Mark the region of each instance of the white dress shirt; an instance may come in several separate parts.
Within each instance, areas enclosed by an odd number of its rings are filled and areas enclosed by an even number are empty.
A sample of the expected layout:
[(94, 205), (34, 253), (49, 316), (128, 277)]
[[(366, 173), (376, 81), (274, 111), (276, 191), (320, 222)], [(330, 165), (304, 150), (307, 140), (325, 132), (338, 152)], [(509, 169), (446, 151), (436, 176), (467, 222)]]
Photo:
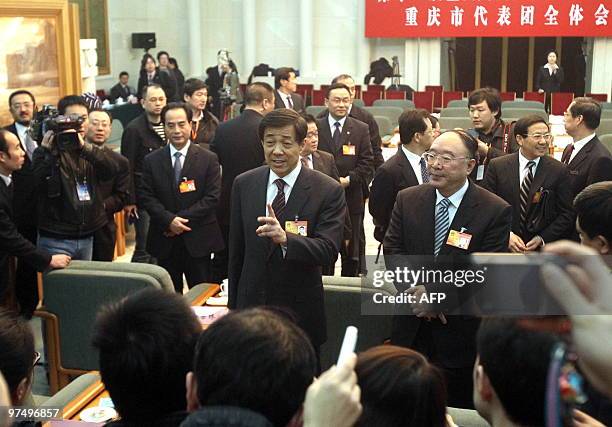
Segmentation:
[[(275, 91), (277, 92), (276, 96), (280, 97), (280, 98), (283, 102), (285, 106), (285, 108), (292, 109), (293, 109), (293, 106), (291, 106), (290, 107), (288, 98), (291, 98), (291, 95), (280, 91), (280, 90)], [(293, 101), (294, 100), (290, 101), (293, 102)]]
[(314, 169), (314, 165), (312, 153), (306, 156), (300, 156), (306, 159), (307, 161), (308, 166), (310, 169)]
[(180, 152), (183, 156), (180, 156), (179, 160), (181, 163), (181, 168), (182, 170), (184, 164), (187, 153), (191, 142), (189, 140), (181, 150), (177, 150), (172, 144), (169, 145), (170, 149), (170, 157), (172, 166), (174, 169), (174, 163), (176, 160), (174, 156), (176, 152)]
[(278, 191), (278, 187), (274, 182), (278, 179), (282, 179), (285, 183), (284, 187), (285, 199), (285, 203), (289, 202), (289, 198), (298, 176), (301, 170), (301, 161), (298, 160), (297, 165), (289, 174), (282, 178), (280, 177), (271, 170), (270, 171), (268, 183), (267, 188), (266, 205), (264, 209), (265, 215), (263, 216), (268, 216), (267, 204), (271, 205)]
[(10, 175), (8, 176), (1, 174), (0, 173), (0, 178), (4, 181), (7, 187), (11, 184), (12, 180), (12, 177)]
[(447, 198), (450, 202), (448, 207), (449, 221), (449, 228), (452, 223), (457, 210), (460, 205), (469, 185), (469, 181), (467, 178), (464, 185), (457, 191), (449, 197), (445, 197), (436, 189), (436, 207), (435, 211), (437, 211), (437, 207), (440, 202), (445, 198)]
[[(527, 175), (528, 172), (527, 165), (530, 160), (522, 155), (522, 149), (519, 150), (519, 189), (523, 181)], [(539, 164), (540, 158), (541, 157), (537, 157), (537, 158), (533, 160), (535, 164), (532, 169), (532, 173), (535, 178), (537, 168)]]
[(569, 162), (571, 162), (581, 149), (597, 135), (594, 133), (580, 140), (573, 143), (574, 148), (570, 157)]
[(328, 122), (329, 124), (332, 138), (336, 128), (334, 123), (338, 122), (340, 125), (339, 129), (340, 133), (342, 133), (343, 127), (345, 122), (348, 115), (338, 120), (334, 119), (331, 114), (328, 114)]
[(401, 147), (404, 154), (407, 158), (414, 172), (416, 177), (419, 184), (423, 184), (420, 161), (421, 161), (421, 157), (407, 149), (402, 145)]

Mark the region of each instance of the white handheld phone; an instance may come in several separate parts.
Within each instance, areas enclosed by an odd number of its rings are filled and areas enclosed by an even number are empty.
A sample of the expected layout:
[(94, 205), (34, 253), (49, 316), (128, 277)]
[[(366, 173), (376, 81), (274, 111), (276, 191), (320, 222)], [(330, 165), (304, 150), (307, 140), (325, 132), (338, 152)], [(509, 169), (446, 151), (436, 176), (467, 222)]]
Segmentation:
[(337, 366), (339, 366), (355, 351), (358, 333), (358, 329), (353, 326), (347, 326), (346, 330), (337, 362)]

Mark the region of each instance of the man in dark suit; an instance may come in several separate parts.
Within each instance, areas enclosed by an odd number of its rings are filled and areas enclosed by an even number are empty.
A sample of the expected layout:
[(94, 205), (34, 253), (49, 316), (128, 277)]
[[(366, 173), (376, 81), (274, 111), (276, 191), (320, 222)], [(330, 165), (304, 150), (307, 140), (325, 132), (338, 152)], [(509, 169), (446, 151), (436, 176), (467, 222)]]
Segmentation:
[[(218, 156), (222, 169), (221, 195), (217, 215), (218, 220), (225, 243), (229, 240), (230, 206), (232, 188), (235, 178), (242, 173), (263, 165), (265, 160), (262, 146), (258, 133), (259, 124), (264, 116), (274, 109), (274, 91), (268, 83), (257, 82), (247, 86), (245, 93), (245, 109), (238, 117), (220, 124), (211, 143), (210, 149)], [(227, 276), (228, 251), (225, 249), (216, 253), (212, 261), (211, 282), (220, 284)]]
[(70, 263), (70, 256), (62, 254), (52, 255), (45, 251), (39, 249), (29, 240), (20, 234), (13, 220), (13, 185), (12, 174), (21, 168), (25, 160), (25, 153), (17, 136), (6, 130), (0, 130), (0, 305), (3, 301), (8, 284), (9, 275), (8, 256), (17, 256), (19, 263), (27, 263), (36, 271), (42, 271), (48, 268), (64, 268)]
[(220, 120), (223, 120), (222, 106), (220, 100), (220, 95), (219, 91), (223, 88), (226, 74), (232, 72), (232, 68), (233, 62), (229, 59), (227, 50), (220, 50), (217, 55), (218, 65), (207, 68), (206, 73), (207, 77), (205, 82), (209, 89), (209, 94), (212, 99), (209, 110)]
[[(28, 131), (36, 110), (36, 104), (34, 96), (30, 92), (23, 90), (19, 90), (12, 93), (9, 97), (9, 107), (14, 123), (5, 128), (18, 137), (22, 150), (26, 153), (23, 166), (12, 174), (14, 190), (13, 195), (13, 207), (15, 224), (19, 233), (28, 240), (35, 245), (37, 241), (37, 184), (32, 165), (33, 153), (39, 144), (29, 135)], [(21, 315), (30, 318), (38, 302), (37, 277), (36, 271), (28, 262), (18, 262), (15, 280), (16, 284), (16, 298), (20, 305)]]
[(148, 155), (144, 162), (142, 183), (139, 196), (145, 209), (149, 212), (151, 219), (147, 242), (147, 250), (158, 259), (158, 264), (166, 269), (172, 278), (176, 292), (181, 293), (183, 288), (183, 273), (190, 288), (207, 280), (211, 253), (220, 250), (224, 244), (216, 217), (216, 213), (221, 186), (220, 169), (216, 154), (190, 142), (192, 113), (185, 103), (169, 103), (162, 111), (161, 117), (169, 140), (169, 145)]
[[(509, 240), (509, 251), (521, 253), (540, 249), (544, 244), (569, 237), (574, 227), (574, 214), (572, 208), (572, 192), (569, 173), (564, 164), (548, 156), (549, 144), (553, 141), (548, 124), (539, 115), (522, 117), (515, 125), (515, 135), (520, 148), (518, 152), (493, 159), (490, 163), (482, 186), (500, 197), (513, 207), (513, 220)], [(545, 215), (542, 220), (535, 221), (544, 211)]]
[(377, 170), (371, 186), (369, 201), (369, 210), (375, 224), (375, 238), (382, 243), (388, 225), (398, 192), (405, 188), (414, 186), (429, 182), (429, 174), (426, 163), (422, 155), (429, 150), (433, 141), (433, 128), (427, 111), (423, 109), (405, 110), (398, 119), (401, 147), (390, 159)]
[(304, 113), (304, 101), (301, 95), (296, 93), (297, 87), (297, 77), (294, 69), (290, 67), (282, 67), (277, 69), (276, 68), (275, 77), (275, 109), (282, 108), (292, 109), (301, 114)]
[(296, 314), (298, 324), (305, 330), (316, 349), (326, 340), (326, 329), (321, 272), (321, 266), (329, 265), (339, 252), (344, 223), (345, 201), (342, 188), (337, 182), (323, 174), (301, 166), (300, 151), (307, 132), (307, 122), (292, 110), (280, 109), (267, 114), (260, 124), (259, 134), (262, 141), (267, 165), (247, 172), (236, 178), (233, 189), (229, 248), (230, 252), (229, 275), (229, 309), (264, 305), (287, 307)]
[[(429, 151), (424, 154), (430, 172), (430, 183), (403, 189), (398, 195), (384, 242), (385, 261), (387, 270), (408, 267), (416, 271), (422, 267), (431, 270), (447, 268), (445, 260), (462, 259), (466, 254), (474, 252), (506, 252), (512, 217), (512, 209), (507, 203), (497, 196), (471, 182), (468, 177), (475, 165), (478, 144), (474, 138), (462, 131), (450, 131), (444, 133), (434, 141)], [(472, 379), (471, 374), (476, 355), (475, 337), (479, 322), (477, 318), (464, 316), (448, 316), (417, 304), (412, 304), (410, 314), (395, 315), (391, 339), (392, 343), (412, 348), (421, 352), (445, 371), (448, 380), (449, 406), (472, 407)], [(426, 292), (426, 287), (420, 283), (408, 288), (405, 283), (395, 283), (399, 291), (419, 297)], [(423, 265), (416, 261), (415, 257), (423, 258)], [(408, 260), (401, 257), (410, 256)]]
[(114, 103), (118, 98), (122, 98), (126, 103), (130, 95), (137, 96), (136, 90), (132, 87), (128, 85), (129, 81), (129, 75), (126, 71), (122, 71), (119, 75), (119, 82), (110, 89), (110, 93), (109, 98), (110, 102)]
[(317, 124), (319, 136), (319, 149), (334, 155), (340, 178), (340, 183), (345, 189), (346, 199), (352, 226), (352, 233), (348, 249), (342, 251), (342, 276), (357, 276), (361, 270), (360, 257), (362, 242), (360, 237), (365, 207), (365, 199), (364, 190), (369, 184), (373, 175), (372, 152), (367, 125), (348, 116), (348, 111), (351, 105), (351, 97), (349, 87), (340, 83), (329, 86), (325, 100), (329, 113), (324, 117), (317, 120)]
[(191, 142), (198, 144), (207, 149), (210, 149), (210, 143), (214, 137), (216, 130), (219, 125), (219, 121), (213, 114), (206, 110), (208, 95), (208, 88), (202, 80), (195, 78), (190, 78), (183, 84), (184, 100), (192, 110), (193, 114)]
[(108, 223), (103, 227), (97, 230), (94, 235), (93, 251), (92, 260), (97, 261), (113, 261), (116, 238), (116, 228), (114, 214), (122, 210), (129, 201), (130, 178), (129, 171), (129, 162), (125, 157), (104, 145), (110, 136), (112, 125), (112, 118), (106, 110), (95, 110), (89, 113), (89, 121), (86, 138), (91, 143), (101, 148), (106, 156), (114, 161), (116, 172), (111, 179), (100, 181), (97, 189), (103, 200), (104, 208), (108, 218)]

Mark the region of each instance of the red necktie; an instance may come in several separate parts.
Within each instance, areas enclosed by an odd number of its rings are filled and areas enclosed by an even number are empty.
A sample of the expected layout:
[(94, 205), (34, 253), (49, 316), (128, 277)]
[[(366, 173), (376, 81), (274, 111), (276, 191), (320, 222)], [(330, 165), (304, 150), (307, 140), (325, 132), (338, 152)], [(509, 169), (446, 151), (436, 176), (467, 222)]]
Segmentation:
[(571, 156), (573, 152), (574, 149), (574, 145), (575, 144), (571, 143), (564, 149), (564, 153), (563, 151), (561, 162), (565, 164), (569, 164)]

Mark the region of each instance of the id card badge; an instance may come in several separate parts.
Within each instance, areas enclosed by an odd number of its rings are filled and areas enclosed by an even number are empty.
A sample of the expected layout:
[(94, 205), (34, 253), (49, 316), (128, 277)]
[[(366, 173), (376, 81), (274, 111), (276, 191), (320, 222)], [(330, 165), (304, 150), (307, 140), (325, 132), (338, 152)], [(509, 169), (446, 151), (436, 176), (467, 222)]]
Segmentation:
[(83, 202), (92, 200), (86, 183), (78, 183), (77, 182), (76, 187), (77, 194), (79, 201)]
[(448, 238), (446, 244), (452, 246), (465, 250), (467, 250), (472, 237), (472, 235), (467, 233), (461, 232), (454, 230), (450, 230)]
[(478, 165), (477, 170), (477, 174), (476, 179), (477, 181), (485, 179), (484, 178), (484, 172), (485, 168), (484, 165)]
[(355, 145), (351, 145), (349, 144), (347, 145), (343, 145), (343, 155), (349, 155), (353, 156), (357, 154), (356, 153)]
[(285, 221), (285, 231), (290, 233), (299, 235), (307, 238), (308, 226), (308, 221), (299, 221)]
[(179, 187), (179, 191), (180, 193), (184, 193), (196, 191), (196, 187), (195, 182), (194, 180), (190, 180), (184, 179), (184, 181), (180, 182)]

